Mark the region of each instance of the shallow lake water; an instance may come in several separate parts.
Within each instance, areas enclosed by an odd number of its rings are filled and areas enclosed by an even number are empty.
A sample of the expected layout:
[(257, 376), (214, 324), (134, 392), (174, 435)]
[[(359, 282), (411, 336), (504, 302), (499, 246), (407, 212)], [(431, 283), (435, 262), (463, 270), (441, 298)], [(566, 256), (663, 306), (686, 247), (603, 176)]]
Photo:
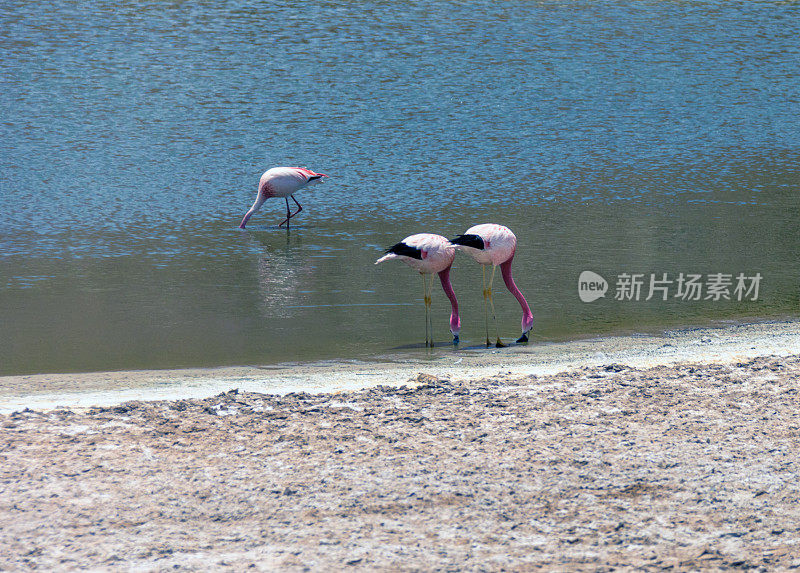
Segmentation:
[[(513, 275), (535, 312), (532, 344), (564, 339), (800, 314), (798, 187), (800, 183), (800, 4), (793, 2), (646, 2), (306, 3), (256, 8), (237, 3), (86, 3), (57, 0), (52, 4), (10, 3), (0, 13), (0, 374), (270, 363), (425, 353), (421, 278), (402, 263), (372, 264), (388, 246), (413, 233), (433, 232), (452, 237), (475, 223), (507, 224), (519, 237)], [(270, 200), (242, 232), (237, 224), (254, 199), (260, 173), (275, 165), (301, 165), (330, 175), (328, 182), (298, 192), (303, 209), (289, 232), (276, 226), (283, 216), (283, 200)], [(480, 267), (459, 254), (451, 275), (463, 314), (462, 347), (479, 346), (484, 336)], [(495, 300), (500, 333), (509, 340), (519, 335), (520, 307), (498, 279)], [(454, 352), (447, 329), (449, 304), (439, 288), (433, 294), (436, 352)], [(608, 283), (604, 298), (582, 302), (578, 277), (589, 269)], [(691, 274), (699, 291), (686, 291)], [(639, 296), (627, 286), (641, 280)]]

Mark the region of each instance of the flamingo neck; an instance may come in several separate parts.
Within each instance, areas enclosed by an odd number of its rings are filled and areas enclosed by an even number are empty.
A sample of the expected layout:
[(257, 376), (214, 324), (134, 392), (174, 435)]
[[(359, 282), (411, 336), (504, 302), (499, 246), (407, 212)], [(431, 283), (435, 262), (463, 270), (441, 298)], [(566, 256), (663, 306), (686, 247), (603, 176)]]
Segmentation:
[(450, 274), (451, 266), (448, 266), (447, 268), (439, 272), (439, 276), (443, 290), (450, 301), (451, 305), (450, 329), (452, 334), (457, 337), (460, 332), (461, 324), (457, 299), (450, 280)]
[(523, 311), (522, 322), (522, 328), (523, 334), (527, 332), (531, 329), (533, 322), (533, 314), (523, 294), (516, 285), (513, 279), (511, 271), (511, 265), (513, 258), (513, 254), (508, 260), (501, 264), (501, 271), (505, 284), (508, 289), (518, 301)]
[(253, 213), (253, 211), (251, 208), (244, 216), (239, 226), (240, 229), (245, 229), (247, 223), (251, 217)]

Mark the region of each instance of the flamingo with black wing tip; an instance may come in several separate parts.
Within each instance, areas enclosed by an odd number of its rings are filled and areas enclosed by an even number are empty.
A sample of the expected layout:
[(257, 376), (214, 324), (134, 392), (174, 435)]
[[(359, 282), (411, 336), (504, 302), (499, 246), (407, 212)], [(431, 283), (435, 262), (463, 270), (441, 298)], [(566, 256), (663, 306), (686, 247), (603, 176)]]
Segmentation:
[[(312, 182), (321, 182), (327, 175), (315, 172), (305, 168), (293, 167), (276, 167), (268, 170), (261, 176), (258, 188), (257, 196), (253, 205), (244, 216), (238, 228), (244, 229), (251, 216), (259, 210), (266, 199), (276, 197), (284, 197), (286, 202), (286, 218), (277, 226), (281, 227), (285, 222), (288, 230), (289, 220), (302, 211), (302, 207), (294, 197), (293, 194)], [(297, 211), (291, 213), (289, 203), (290, 196), (297, 206)]]
[[(506, 346), (500, 341), (492, 295), (492, 288), (494, 276), (497, 266), (501, 266), (501, 272), (506, 286), (518, 301), (523, 311), (521, 326), (522, 334), (517, 343), (528, 342), (528, 335), (533, 325), (533, 315), (524, 296), (514, 282), (511, 271), (511, 264), (516, 251), (517, 239), (513, 232), (505, 226), (494, 224), (480, 224), (470, 228), (463, 234), (450, 241), (482, 266), (483, 281), (484, 310), (486, 333), (486, 345), (490, 347), (488, 323), (487, 299), (490, 305), (497, 335), (496, 347)], [(487, 289), (485, 271), (487, 265), (492, 265), (492, 273)]]
[(375, 264), (394, 259), (399, 259), (420, 273), (423, 277), (424, 297), (426, 316), (426, 346), (434, 347), (430, 308), (434, 273), (438, 274), (443, 289), (451, 304), (450, 330), (453, 335), (453, 343), (458, 344), (461, 325), (457, 300), (450, 279), (450, 271), (455, 255), (455, 248), (444, 236), (433, 234), (424, 233), (412, 235), (388, 249), (385, 255), (377, 260)]

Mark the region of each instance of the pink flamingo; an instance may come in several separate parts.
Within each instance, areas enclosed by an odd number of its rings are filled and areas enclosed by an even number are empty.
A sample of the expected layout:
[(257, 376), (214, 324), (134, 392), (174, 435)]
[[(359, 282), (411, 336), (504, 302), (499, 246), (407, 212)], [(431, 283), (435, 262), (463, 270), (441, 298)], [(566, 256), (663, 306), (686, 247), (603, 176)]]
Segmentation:
[[(457, 300), (450, 281), (450, 271), (455, 255), (455, 248), (444, 236), (424, 233), (412, 235), (404, 239), (387, 250), (385, 255), (377, 260), (375, 264), (392, 259), (399, 259), (420, 273), (423, 277), (424, 299), (426, 314), (426, 346), (434, 347), (432, 328), (432, 321), (430, 313), (433, 279), (432, 275), (437, 272), (443, 289), (451, 304), (450, 330), (453, 335), (453, 343), (458, 344), (461, 324), (460, 320)], [(430, 282), (426, 279), (430, 275)]]
[[(499, 265), (505, 283), (508, 289), (515, 297), (521, 306), (523, 312), (521, 325), (522, 329), (522, 334), (517, 343), (528, 342), (528, 335), (533, 325), (533, 315), (525, 298), (514, 282), (511, 271), (511, 265), (516, 249), (517, 239), (513, 232), (505, 226), (494, 224), (480, 224), (470, 228), (462, 235), (456, 237), (450, 242), (466, 253), (477, 262), (482, 265), (483, 280), (484, 311), (486, 331), (486, 346), (490, 346), (488, 330), (487, 298), (491, 307), (497, 335), (496, 347), (501, 347), (505, 345), (500, 341), (492, 295), (492, 288), (495, 270)], [(486, 284), (485, 268), (492, 264), (492, 273), (487, 290)]]
[[(243, 230), (251, 216), (258, 211), (266, 199), (276, 197), (285, 197), (287, 217), (279, 225), (287, 224), (287, 230), (289, 226), (289, 220), (301, 211), (302, 207), (292, 195), (312, 181), (321, 182), (327, 175), (315, 172), (305, 168), (291, 167), (276, 167), (268, 170), (261, 176), (256, 199), (253, 205), (244, 216), (239, 227)], [(297, 204), (297, 211), (291, 214), (289, 204), (289, 196)]]

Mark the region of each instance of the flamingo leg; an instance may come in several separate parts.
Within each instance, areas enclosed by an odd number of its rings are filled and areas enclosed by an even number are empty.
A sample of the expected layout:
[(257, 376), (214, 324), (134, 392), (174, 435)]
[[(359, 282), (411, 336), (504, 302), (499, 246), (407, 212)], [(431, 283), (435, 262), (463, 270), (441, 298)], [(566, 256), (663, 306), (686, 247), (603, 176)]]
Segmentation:
[(429, 333), (429, 326), (430, 322), (429, 317), (429, 308), (428, 289), (428, 285), (425, 273), (420, 273), (422, 277), (423, 281), (423, 298), (425, 306), (425, 343), (426, 349), (429, 345), (430, 338)]
[(486, 281), (485, 272), (486, 266), (481, 264), (482, 271), (483, 293), (483, 303), (485, 323), (486, 343), (487, 348), (490, 346), (488, 324), (488, 311), (487, 300), (489, 292), (486, 287)]
[(299, 203), (294, 197), (292, 194), (291, 198), (295, 203), (297, 206), (297, 211), (294, 212), (291, 216), (293, 217), (300, 213), (302, 211), (302, 207)]
[(286, 204), (287, 213), (287, 217), (277, 226), (281, 227), (285, 222), (287, 225), (287, 230), (289, 227), (289, 219), (295, 216), (302, 211), (302, 207), (292, 195), (291, 197), (293, 201), (294, 201), (298, 208), (294, 213), (291, 213), (289, 204), (288, 197), (285, 198)]
[(281, 227), (285, 222), (287, 226), (287, 231), (289, 228), (289, 220), (291, 217), (288, 199), (288, 197), (285, 197), (286, 207), (286, 218), (282, 221), (280, 222), (278, 226)]
[(492, 295), (492, 291), (491, 282), (488, 288), (486, 286), (486, 265), (481, 265), (481, 273), (483, 276), (483, 325), (486, 330), (486, 348), (489, 348), (492, 344), (489, 340), (489, 301)]
[[(494, 275), (495, 277), (496, 266), (493, 266), (493, 268), (489, 284), (488, 293), (488, 298), (491, 308), (493, 320), (495, 327), (497, 340), (495, 345), (498, 349), (506, 346), (500, 339), (496, 316), (495, 308), (493, 302), (493, 295), (492, 290)], [(488, 337), (488, 323), (487, 326), (487, 346), (489, 346)]]
[(426, 294), (426, 298), (427, 316), (429, 324), (430, 337), (429, 345), (432, 349), (434, 347), (433, 326), (433, 320), (431, 306), (432, 308), (432, 292), (434, 280), (434, 276), (431, 274), (428, 282)]

